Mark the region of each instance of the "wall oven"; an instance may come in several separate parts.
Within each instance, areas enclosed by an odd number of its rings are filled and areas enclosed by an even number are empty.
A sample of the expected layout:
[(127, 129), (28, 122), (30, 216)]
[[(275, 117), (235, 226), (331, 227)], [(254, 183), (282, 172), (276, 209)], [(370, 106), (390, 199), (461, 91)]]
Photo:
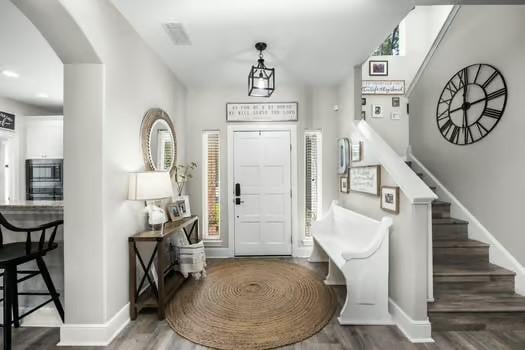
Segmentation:
[(63, 159), (28, 159), (26, 162), (26, 200), (63, 200)]

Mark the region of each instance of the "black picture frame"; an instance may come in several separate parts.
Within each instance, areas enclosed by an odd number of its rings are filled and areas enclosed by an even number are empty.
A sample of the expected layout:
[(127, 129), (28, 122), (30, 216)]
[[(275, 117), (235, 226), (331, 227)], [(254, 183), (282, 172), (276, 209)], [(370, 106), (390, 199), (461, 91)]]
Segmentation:
[(400, 107), (400, 97), (392, 97), (392, 107)]
[(367, 104), (367, 99), (365, 98), (361, 98), (361, 105), (363, 106)]
[[(388, 76), (388, 60), (370, 60), (369, 63), (369, 76)], [(383, 67), (383, 70), (378, 68)]]

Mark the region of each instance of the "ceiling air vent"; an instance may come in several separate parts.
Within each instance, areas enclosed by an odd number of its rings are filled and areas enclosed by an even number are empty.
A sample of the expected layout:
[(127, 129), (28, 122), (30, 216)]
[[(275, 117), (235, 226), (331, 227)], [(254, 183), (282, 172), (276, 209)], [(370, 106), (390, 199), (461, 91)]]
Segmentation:
[(180, 23), (164, 23), (162, 26), (175, 45), (191, 45), (191, 42), (188, 35), (185, 30), (182, 24)]

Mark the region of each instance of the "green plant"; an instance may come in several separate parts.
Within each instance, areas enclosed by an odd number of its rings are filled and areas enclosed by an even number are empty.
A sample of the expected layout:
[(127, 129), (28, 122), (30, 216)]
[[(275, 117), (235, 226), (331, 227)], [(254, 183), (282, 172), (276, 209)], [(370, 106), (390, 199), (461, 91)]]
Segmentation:
[(178, 195), (181, 196), (185, 185), (187, 181), (189, 181), (192, 177), (192, 172), (196, 167), (197, 169), (197, 163), (193, 162), (192, 162), (188, 164), (180, 164), (176, 166), (176, 171), (174, 176), (175, 178), (175, 182), (177, 186)]

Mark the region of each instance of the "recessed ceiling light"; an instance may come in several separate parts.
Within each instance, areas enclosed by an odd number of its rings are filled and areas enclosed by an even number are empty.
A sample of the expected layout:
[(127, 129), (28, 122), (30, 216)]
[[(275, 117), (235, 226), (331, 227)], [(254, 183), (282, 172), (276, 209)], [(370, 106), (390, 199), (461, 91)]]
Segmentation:
[(44, 93), (39, 93), (36, 95), (38, 98), (42, 98), (44, 99), (49, 98), (49, 95), (48, 95)]
[(7, 77), (14, 78), (19, 78), (20, 75), (16, 72), (11, 70), (2, 70), (2, 74)]

